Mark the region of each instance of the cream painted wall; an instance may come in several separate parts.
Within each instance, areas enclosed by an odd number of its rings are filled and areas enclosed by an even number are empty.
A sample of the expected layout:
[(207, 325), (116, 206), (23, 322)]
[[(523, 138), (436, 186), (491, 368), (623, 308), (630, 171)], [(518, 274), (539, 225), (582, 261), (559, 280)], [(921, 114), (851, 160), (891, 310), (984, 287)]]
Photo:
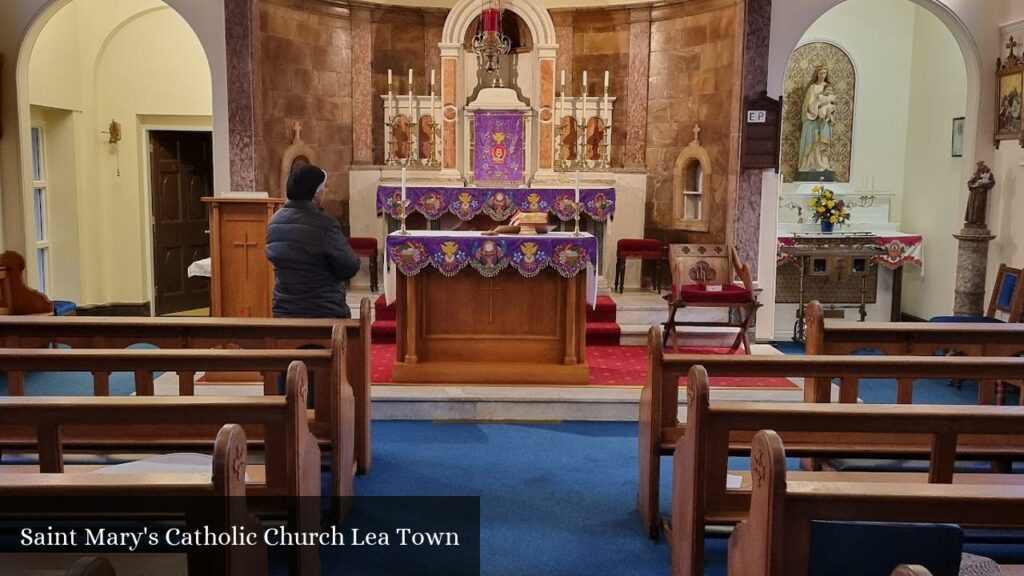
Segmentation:
[[(167, 122), (163, 125), (188, 124), (194, 128), (194, 117), (200, 117), (208, 130), (212, 125), (211, 78), (203, 47), (190, 27), (175, 10), (155, 0), (77, 0), (52, 18), (55, 29), (43, 28), (34, 49), (46, 57), (37, 61), (34, 53), (29, 68), (31, 103), (36, 104), (63, 102), (79, 108), (80, 123), (78, 176), (80, 180), (78, 212), (60, 214), (61, 224), (77, 226), (81, 242), (74, 245), (81, 263), (81, 292), (75, 299), (81, 304), (146, 301), (151, 298), (148, 182), (144, 168), (149, 156), (138, 120), (140, 115), (184, 116), (189, 120)], [(122, 141), (116, 146), (109, 144), (104, 133), (112, 118), (122, 124)], [(78, 79), (36, 83), (34, 79), (54, 76), (54, 70), (62, 70), (55, 62), (79, 60), (78, 67), (63, 67), (62, 76)], [(55, 264), (68, 258), (54, 247)], [(65, 94), (77, 83), (80, 87), (78, 94)], [(70, 27), (78, 31), (78, 35), (60, 34)], [(90, 5), (103, 2), (104, 11)], [(74, 164), (62, 168), (73, 173)]]
[[(11, 249), (24, 252), (27, 241), (22, 203), (25, 187), (22, 174), (28, 171), (28, 159), (23, 154), (21, 143), (27, 141), (30, 110), (28, 87), (30, 83), (28, 60), (40, 32), (59, 10), (77, 0), (16, 0), (0, 2), (0, 54), (4, 54), (4, 65), (0, 79), (0, 116), (4, 129), (0, 142), (0, 249)], [(169, 5), (184, 18), (198, 37), (205, 51), (212, 77), (214, 160), (214, 190), (218, 193), (229, 187), (229, 161), (226, 48), (224, 2), (208, 0), (165, 0)], [(149, 4), (144, 0), (105, 0), (96, 12), (113, 17), (121, 7), (131, 8)], [(91, 253), (89, 236), (81, 233), (82, 253)], [(34, 265), (30, 265), (30, 281), (35, 279)], [(77, 137), (80, 141), (87, 130), (78, 130)], [(83, 291), (94, 289), (83, 284)], [(88, 133), (95, 127), (90, 123)]]
[[(1000, 44), (998, 26), (1013, 15), (1024, 11), (1019, 0), (911, 0), (935, 15), (950, 29), (957, 41), (967, 68), (967, 121), (965, 139), (964, 169), (958, 180), (964, 184), (970, 175), (968, 168), (976, 160), (993, 161), (995, 155), (992, 142), (995, 95), (993, 77)], [(769, 51), (768, 94), (777, 95), (781, 92), (784, 73), (789, 57), (804, 34), (820, 16), (847, 0), (773, 0)], [(760, 311), (758, 321), (758, 338), (771, 338), (774, 325), (774, 276), (776, 247), (773, 235), (763, 234), (759, 249), (759, 282), (765, 289), (761, 299), (765, 305)], [(768, 178), (762, 189), (763, 204), (776, 203), (778, 198), (778, 186)], [(760, 228), (772, 230), (775, 226), (775, 210), (763, 210)], [(955, 254), (944, 254), (927, 249), (927, 258), (955, 259)], [(959, 193), (959, 206), (965, 206), (967, 191), (963, 186)], [(929, 289), (944, 290), (952, 294), (953, 289), (951, 285)]]
[[(901, 193), (904, 181), (904, 162), (910, 83), (909, 79), (916, 8), (913, 4), (899, 0), (849, 0), (826, 13), (809, 28), (801, 40), (801, 44), (816, 41), (830, 41), (847, 50), (857, 71), (857, 82), (850, 186), (846, 187), (850, 191), (868, 190), (873, 180), (875, 191)], [(795, 184), (785, 184), (784, 191), (797, 189)]]
[(951, 119), (965, 115), (967, 88), (966, 70), (960, 63), (960, 50), (947, 27), (923, 9), (917, 9), (914, 27), (910, 101), (906, 156), (904, 209), (902, 217), (902, 230), (923, 234), (925, 243), (926, 275), (915, 267), (905, 267), (903, 309), (907, 313), (923, 318), (949, 314), (952, 309), (957, 245), (951, 234), (962, 226), (963, 218), (960, 194), (963, 159), (951, 157)]

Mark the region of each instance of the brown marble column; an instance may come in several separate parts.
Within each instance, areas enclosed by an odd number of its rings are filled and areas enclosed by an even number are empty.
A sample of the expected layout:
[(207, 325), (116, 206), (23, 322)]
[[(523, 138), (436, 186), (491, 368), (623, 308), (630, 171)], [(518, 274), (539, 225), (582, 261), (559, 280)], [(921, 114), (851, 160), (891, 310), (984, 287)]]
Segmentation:
[[(758, 96), (763, 91), (767, 89), (768, 57), (771, 17), (771, 0), (746, 0), (746, 8), (743, 17), (745, 36), (743, 51), (743, 77), (742, 96), (744, 100)], [(738, 254), (749, 267), (756, 278), (758, 262), (761, 206), (762, 170), (741, 170), (739, 174), (735, 220), (735, 242)]]
[(626, 137), (624, 164), (627, 169), (646, 169), (646, 159), (650, 49), (651, 15), (650, 8), (630, 9), (629, 73), (627, 90)]
[(255, 190), (260, 180), (257, 170), (262, 164), (257, 156), (258, 144), (262, 138), (259, 119), (261, 112), (259, 50), (259, 13), (254, 0), (224, 0), (226, 19), (225, 25), (227, 72), (229, 153), (230, 186), (233, 191), (248, 191)]
[[(443, 46), (441, 62), (441, 93), (443, 128), (441, 133), (442, 139), (442, 170), (450, 172), (457, 171), (457, 153), (458, 149), (457, 140), (457, 110), (456, 105), (457, 67), (458, 61), (457, 56), (446, 55)], [(449, 49), (457, 51), (459, 46)]]
[(373, 163), (373, 107), (380, 104), (380, 99), (376, 97), (373, 90), (372, 51), (372, 26), (370, 9), (354, 7), (351, 14), (352, 56), (352, 89), (353, 93), (352, 110), (353, 165), (368, 165)]
[(555, 86), (555, 63), (554, 50), (550, 50), (550, 57), (541, 57), (539, 61), (540, 76), (539, 145), (538, 172), (553, 172), (554, 148), (553, 141)]

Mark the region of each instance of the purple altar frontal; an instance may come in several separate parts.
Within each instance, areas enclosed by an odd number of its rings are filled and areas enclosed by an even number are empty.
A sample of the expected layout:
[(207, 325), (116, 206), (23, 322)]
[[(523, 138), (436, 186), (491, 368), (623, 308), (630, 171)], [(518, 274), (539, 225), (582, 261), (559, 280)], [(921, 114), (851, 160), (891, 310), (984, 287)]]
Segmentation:
[(414, 231), (405, 235), (395, 232), (386, 237), (386, 251), (388, 264), (387, 301), (392, 301), (394, 296), (395, 270), (407, 276), (414, 276), (428, 266), (433, 266), (445, 276), (453, 276), (469, 266), (485, 277), (494, 277), (507, 267), (511, 267), (525, 277), (535, 276), (548, 266), (567, 278), (588, 270), (588, 303), (594, 303), (596, 296), (596, 275), (592, 272), (598, 269), (598, 243), (596, 237), (586, 232), (576, 236), (569, 232), (556, 232), (534, 235), (484, 235), (479, 232)]
[[(406, 187), (406, 200), (409, 212), (418, 212), (430, 220), (436, 220), (448, 212), (466, 222), (483, 212), (496, 221), (504, 221), (517, 212), (550, 212), (563, 221), (573, 220), (574, 216), (573, 204), (575, 193), (573, 188), (500, 188)], [(583, 205), (582, 212), (595, 221), (604, 222), (614, 215), (616, 196), (614, 188), (589, 188), (580, 190), (580, 200)], [(401, 187), (378, 185), (376, 203), (378, 214), (385, 213), (397, 220), (401, 215)]]

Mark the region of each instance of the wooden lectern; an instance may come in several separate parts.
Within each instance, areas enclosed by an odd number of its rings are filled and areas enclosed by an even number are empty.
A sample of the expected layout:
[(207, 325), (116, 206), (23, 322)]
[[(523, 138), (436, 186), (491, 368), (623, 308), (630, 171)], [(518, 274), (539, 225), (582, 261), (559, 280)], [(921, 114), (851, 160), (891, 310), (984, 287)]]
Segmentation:
[(279, 198), (256, 197), (246, 198), (209, 197), (202, 200), (210, 206), (211, 258), (211, 317), (271, 317), (274, 280), (273, 269), (265, 254), (267, 226), (271, 217), (284, 201)]

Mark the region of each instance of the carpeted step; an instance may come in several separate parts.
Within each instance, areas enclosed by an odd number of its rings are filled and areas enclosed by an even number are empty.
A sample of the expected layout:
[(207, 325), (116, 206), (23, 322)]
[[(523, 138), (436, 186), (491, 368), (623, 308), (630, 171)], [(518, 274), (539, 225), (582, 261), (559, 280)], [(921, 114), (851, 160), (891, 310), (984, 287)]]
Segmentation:
[(394, 303), (387, 305), (384, 295), (380, 295), (374, 302), (374, 319), (377, 321), (392, 321), (396, 320), (396, 307)]
[(586, 311), (586, 319), (588, 324), (593, 323), (615, 323), (617, 320), (617, 308), (616, 304), (612, 298), (608, 296), (602, 295), (597, 298), (596, 307), (587, 306)]
[(586, 326), (586, 344), (592, 346), (596, 345), (607, 346), (618, 346), (621, 332), (619, 325), (614, 322), (602, 322), (598, 323), (588, 322)]
[(371, 342), (375, 344), (387, 344), (396, 342), (396, 322), (393, 320), (379, 320), (371, 323)]

